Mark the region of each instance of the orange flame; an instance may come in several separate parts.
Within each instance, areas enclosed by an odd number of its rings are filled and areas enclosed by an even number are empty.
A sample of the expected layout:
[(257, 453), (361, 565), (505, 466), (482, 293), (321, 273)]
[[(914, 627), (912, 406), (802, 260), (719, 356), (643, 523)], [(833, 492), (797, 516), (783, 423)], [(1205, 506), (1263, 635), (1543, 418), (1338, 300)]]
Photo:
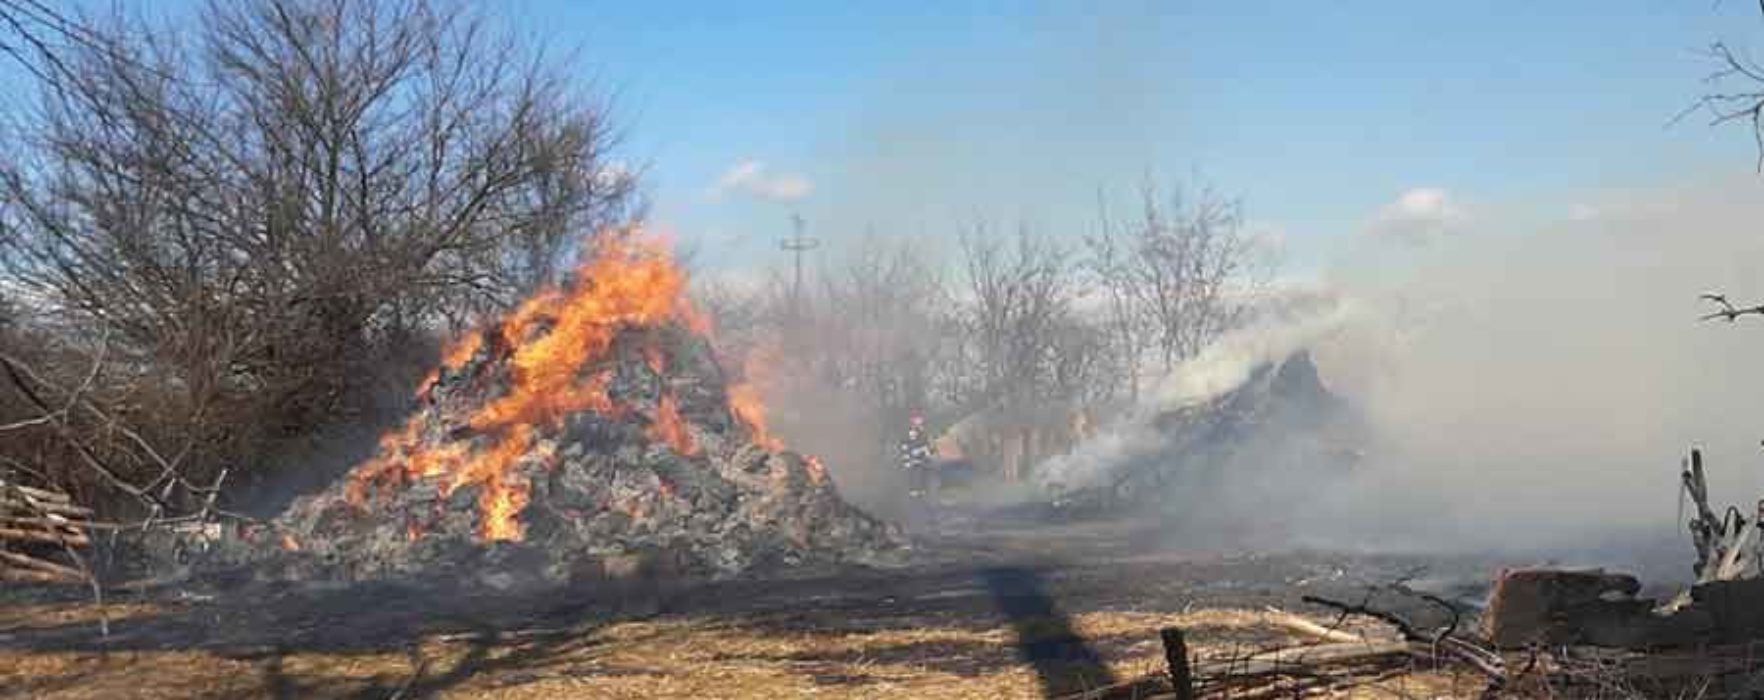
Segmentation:
[(301, 547), (297, 539), (291, 534), (284, 532), (280, 534), (278, 543), (281, 549), (291, 552), (300, 551)]
[(452, 368), (457, 368), (463, 365), (473, 357), (482, 345), (482, 334), (478, 332), (469, 332), (451, 341), (443, 351), (441, 362), (441, 367)]
[(696, 453), (696, 446), (689, 431), (682, 420), (673, 395), (664, 391), (659, 397), (654, 419), (649, 431), (651, 437), (662, 441), (678, 454), (690, 456)]
[(765, 411), (757, 391), (752, 385), (744, 382), (736, 382), (729, 385), (726, 390), (730, 410), (737, 420), (747, 427), (754, 443), (765, 449), (775, 451), (782, 448), (781, 442), (769, 434), (765, 427)]
[[(624, 329), (654, 327), (671, 322), (703, 334), (710, 325), (685, 299), (686, 278), (659, 243), (634, 234), (597, 236), (590, 252), (566, 286), (543, 289), (520, 304), (491, 329), (464, 335), (446, 347), (441, 365), (455, 368), (471, 360), (484, 345), (486, 333), (494, 332), (501, 348), (508, 348), (509, 390), (471, 412), (465, 421), (481, 441), (434, 441), (422, 416), (413, 416), (402, 429), (383, 435), (377, 456), (355, 467), (346, 486), (346, 498), (360, 506), (372, 491), (398, 487), (415, 479), (441, 479), (443, 497), (464, 486), (479, 486), (479, 536), (487, 540), (519, 540), (524, 534), (517, 518), (529, 499), (530, 486), (515, 465), (535, 447), (534, 425), (558, 426), (566, 415), (584, 410), (610, 414), (619, 412), (605, 391), (612, 373), (601, 364), (610, 359), (612, 342)], [(696, 450), (672, 395), (662, 392), (650, 434), (684, 455)], [(743, 383), (729, 387), (729, 407), (763, 447), (778, 449), (778, 443), (766, 434), (758, 395)], [(645, 360), (659, 373), (663, 357), (646, 347)], [(418, 390), (427, 391), (434, 381), (431, 377)]]
[(740, 378), (728, 381), (725, 391), (729, 408), (734, 418), (747, 429), (753, 442), (765, 449), (775, 451), (783, 449), (782, 442), (770, 434), (767, 428), (766, 411), (757, 385), (767, 383), (769, 373), (776, 365), (777, 350), (770, 343), (761, 343), (747, 351), (741, 362)]

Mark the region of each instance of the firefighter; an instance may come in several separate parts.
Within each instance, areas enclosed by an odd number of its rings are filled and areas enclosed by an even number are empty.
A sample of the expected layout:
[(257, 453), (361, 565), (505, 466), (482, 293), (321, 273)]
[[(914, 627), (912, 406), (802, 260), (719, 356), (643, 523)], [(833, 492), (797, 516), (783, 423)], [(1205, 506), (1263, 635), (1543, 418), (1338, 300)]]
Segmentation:
[(915, 411), (909, 419), (909, 426), (905, 437), (899, 444), (899, 455), (901, 467), (906, 473), (910, 494), (914, 499), (924, 497), (932, 481), (931, 469), (933, 453), (931, 443), (926, 434), (923, 417)]

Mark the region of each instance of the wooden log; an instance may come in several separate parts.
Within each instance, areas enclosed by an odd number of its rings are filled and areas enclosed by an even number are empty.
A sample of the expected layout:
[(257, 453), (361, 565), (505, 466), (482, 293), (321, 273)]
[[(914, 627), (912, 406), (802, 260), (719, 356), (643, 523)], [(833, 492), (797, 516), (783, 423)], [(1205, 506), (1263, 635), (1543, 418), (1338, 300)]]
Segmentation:
[(0, 580), (15, 582), (38, 583), (65, 583), (76, 584), (85, 582), (83, 577), (70, 577), (65, 575), (41, 571), (0, 568)]
[(1428, 650), (1421, 644), (1403, 641), (1365, 641), (1367, 642), (1322, 644), (1283, 648), (1238, 659), (1203, 662), (1194, 669), (1194, 676), (1212, 681), (1282, 674), (1302, 673), (1325, 666), (1386, 661), (1417, 654), (1428, 655)]
[(25, 569), (74, 577), (75, 580), (84, 580), (85, 576), (78, 569), (22, 554), (0, 550), (0, 561), (10, 565), (13, 570)]
[(71, 503), (71, 497), (64, 493), (19, 485), (0, 480), (0, 492), (13, 491), (41, 500), (63, 503)]
[(0, 512), (47, 513), (53, 513), (73, 517), (83, 517), (90, 516), (93, 512), (88, 508), (66, 503), (31, 499), (11, 498), (0, 496)]
[(0, 525), (22, 526), (55, 529), (80, 530), (91, 526), (93, 524), (83, 521), (72, 520), (58, 515), (50, 514), (44, 517), (0, 515)]
[(86, 546), (91, 542), (83, 533), (64, 533), (51, 530), (7, 528), (0, 527), (0, 541), (19, 541), (69, 545), (74, 546)]

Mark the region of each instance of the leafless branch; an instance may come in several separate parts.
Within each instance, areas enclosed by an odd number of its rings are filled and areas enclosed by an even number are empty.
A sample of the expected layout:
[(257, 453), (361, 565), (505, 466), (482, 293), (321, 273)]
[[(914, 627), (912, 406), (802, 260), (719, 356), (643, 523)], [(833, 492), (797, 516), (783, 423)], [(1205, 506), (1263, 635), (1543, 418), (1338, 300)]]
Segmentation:
[(1755, 306), (1739, 307), (1734, 306), (1725, 295), (1716, 293), (1703, 293), (1699, 298), (1717, 304), (1720, 308), (1713, 312), (1700, 316), (1699, 320), (1707, 320), (1722, 319), (1730, 323), (1745, 315), (1764, 315), (1764, 303)]

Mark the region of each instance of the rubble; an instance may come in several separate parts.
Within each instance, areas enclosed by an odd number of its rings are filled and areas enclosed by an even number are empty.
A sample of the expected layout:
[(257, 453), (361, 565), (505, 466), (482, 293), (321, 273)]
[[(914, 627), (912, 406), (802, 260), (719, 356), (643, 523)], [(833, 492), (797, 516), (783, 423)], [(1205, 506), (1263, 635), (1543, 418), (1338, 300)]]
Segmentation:
[[(1300, 697), (1330, 693), (1419, 669), (1451, 669), (1476, 681), (1480, 697), (1756, 698), (1764, 691), (1764, 661), (1756, 651), (1764, 635), (1764, 562), (1760, 521), (1729, 507), (1720, 518), (1711, 506), (1701, 454), (1693, 450), (1683, 469), (1683, 485), (1696, 510), (1688, 525), (1697, 554), (1695, 582), (1666, 603), (1638, 596), (1644, 587), (1634, 575), (1597, 569), (1526, 568), (1501, 571), (1475, 626), (1463, 624), (1468, 605), (1411, 589), (1404, 583), (1369, 588), (1364, 601), (1354, 603), (1307, 594), (1302, 601), (1338, 612), (1337, 625), (1323, 625), (1270, 608), (1265, 623), (1317, 640), (1313, 643), (1262, 649), (1224, 659), (1197, 659), (1186, 650), (1180, 629), (1163, 632), (1169, 673), (1134, 679), (1073, 697), (1088, 700), (1139, 698)], [(1379, 592), (1411, 597), (1448, 614), (1443, 624), (1422, 626), (1411, 612), (1371, 604)], [(1343, 630), (1338, 623), (1352, 617), (1377, 620), (1395, 634), (1364, 634)]]
[(459, 340), (418, 394), (418, 407), (403, 427), (385, 435), (378, 454), (320, 493), (298, 499), (283, 515), (216, 548), (211, 564), (247, 564), (272, 577), (357, 579), (421, 575), (476, 575), (494, 587), (534, 577), (547, 581), (687, 575), (726, 576), (760, 568), (826, 563), (885, 562), (900, 542), (896, 530), (846, 504), (817, 458), (778, 449), (742, 386), (724, 375), (699, 322), (682, 298), (678, 271), (654, 250), (606, 242), (565, 289), (543, 291), (502, 321)]

